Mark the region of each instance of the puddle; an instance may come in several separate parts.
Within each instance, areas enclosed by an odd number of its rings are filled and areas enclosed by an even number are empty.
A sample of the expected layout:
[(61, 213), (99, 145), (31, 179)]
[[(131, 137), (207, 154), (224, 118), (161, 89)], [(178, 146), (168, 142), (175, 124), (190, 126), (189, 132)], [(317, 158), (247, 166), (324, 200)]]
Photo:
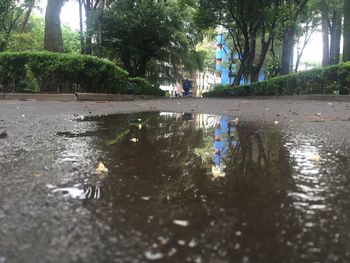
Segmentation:
[[(284, 135), (274, 124), (270, 127), (238, 120), (234, 115), (223, 116), (207, 114), (179, 113), (135, 113), (120, 115), (82, 118), (78, 123), (85, 123), (85, 130), (61, 131), (57, 134), (66, 145), (55, 165), (71, 165), (71, 177), (56, 185), (46, 185), (52, 197), (60, 197), (62, 202), (76, 200), (92, 214), (90, 220), (108, 226), (110, 236), (123, 234), (125, 243), (137, 237), (138, 242), (131, 250), (119, 251), (127, 258), (134, 258), (134, 261), (191, 262), (285, 262), (343, 262), (350, 261), (350, 236), (349, 232), (350, 214), (349, 149), (334, 147), (321, 138), (307, 138), (300, 135)], [(101, 174), (96, 171), (99, 161), (103, 161), (108, 172)], [(107, 250), (113, 248), (106, 237), (101, 237)]]

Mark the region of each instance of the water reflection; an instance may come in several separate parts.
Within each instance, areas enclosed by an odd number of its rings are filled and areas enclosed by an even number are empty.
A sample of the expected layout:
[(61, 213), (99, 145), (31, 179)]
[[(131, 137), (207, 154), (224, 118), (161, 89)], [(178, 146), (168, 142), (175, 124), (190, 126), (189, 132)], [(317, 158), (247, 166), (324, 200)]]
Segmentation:
[[(119, 252), (126, 258), (132, 258), (136, 261), (159, 260), (170, 262), (316, 262), (326, 258), (330, 261), (341, 251), (346, 251), (347, 245), (339, 246), (339, 242), (348, 240), (347, 226), (350, 221), (343, 211), (350, 211), (347, 195), (349, 191), (337, 183), (332, 182), (334, 176), (350, 185), (346, 176), (349, 158), (325, 149), (326, 145), (320, 146), (317, 139), (286, 137), (273, 127), (267, 127), (239, 120), (234, 116), (223, 116), (207, 114), (179, 113), (135, 113), (115, 116), (89, 117), (79, 121), (85, 128), (77, 132), (57, 134), (68, 144), (57, 164), (76, 167), (70, 171), (71, 179), (50, 187), (53, 193), (64, 197), (82, 199), (84, 207), (90, 211), (92, 224), (107, 226), (108, 231), (101, 231), (101, 236), (122, 236), (118, 241)], [(95, 169), (99, 161), (103, 161), (109, 172), (103, 175), (96, 173)], [(102, 239), (106, 248), (115, 247), (108, 239)], [(106, 255), (106, 261), (113, 259), (113, 253)], [(76, 172), (80, 167), (84, 172)]]

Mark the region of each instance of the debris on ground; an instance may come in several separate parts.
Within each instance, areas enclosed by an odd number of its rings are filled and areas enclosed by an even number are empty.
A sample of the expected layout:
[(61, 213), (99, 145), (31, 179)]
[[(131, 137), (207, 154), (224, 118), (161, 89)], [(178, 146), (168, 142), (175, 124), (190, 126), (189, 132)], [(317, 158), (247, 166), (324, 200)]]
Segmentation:
[(100, 173), (104, 173), (108, 172), (108, 168), (106, 168), (102, 161), (100, 161), (97, 168), (96, 167), (96, 171)]
[(1, 129), (0, 127), (0, 138), (4, 138), (7, 137), (7, 134), (5, 129)]

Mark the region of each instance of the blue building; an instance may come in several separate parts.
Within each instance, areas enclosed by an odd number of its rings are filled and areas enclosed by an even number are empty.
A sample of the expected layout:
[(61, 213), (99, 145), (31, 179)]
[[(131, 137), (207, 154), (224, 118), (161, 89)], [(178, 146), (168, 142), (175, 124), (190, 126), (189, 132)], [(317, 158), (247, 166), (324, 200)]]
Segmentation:
[(221, 84), (225, 85), (226, 84), (232, 84), (234, 79), (232, 78), (234, 72), (235, 74), (235, 65), (232, 65), (232, 71), (230, 74), (229, 70), (229, 66), (231, 53), (225, 41), (224, 36), (223, 34), (218, 34), (216, 37), (216, 72), (221, 80)]
[[(234, 73), (235, 75), (237, 69), (236, 64), (232, 63), (231, 68), (231, 73), (230, 70), (230, 65), (231, 61), (236, 61), (238, 60), (238, 56), (237, 54), (233, 54), (227, 45), (223, 34), (221, 33), (216, 36), (215, 41), (216, 39), (216, 56), (215, 54), (216, 62), (216, 72), (218, 76), (221, 80), (221, 85), (232, 84), (234, 81)], [(266, 78), (262, 70), (259, 75), (259, 81), (263, 80)], [(248, 79), (242, 79), (240, 83), (241, 86), (250, 82)], [(231, 58), (232, 55), (232, 60)]]

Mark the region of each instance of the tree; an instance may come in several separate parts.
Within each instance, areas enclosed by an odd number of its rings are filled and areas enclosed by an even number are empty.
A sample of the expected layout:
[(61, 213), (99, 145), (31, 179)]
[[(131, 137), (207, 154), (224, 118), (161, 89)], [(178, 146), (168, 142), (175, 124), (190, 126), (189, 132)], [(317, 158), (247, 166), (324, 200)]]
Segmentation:
[(329, 31), (328, 22), (329, 18), (328, 13), (328, 7), (326, 3), (324, 1), (321, 5), (321, 9), (322, 27), (322, 37), (323, 49), (323, 53), (322, 66), (325, 66), (329, 65)]
[(185, 53), (190, 53), (191, 47), (194, 49), (195, 45), (191, 44), (191, 39), (194, 34), (187, 16), (183, 16), (183, 12), (187, 11), (188, 6), (184, 2), (180, 1), (153, 0), (145, 1), (115, 0), (107, 6), (104, 14), (102, 27), (103, 33), (102, 41), (104, 50), (110, 57), (119, 59), (124, 67), (131, 76), (136, 76), (145, 77), (148, 64), (152, 61), (164, 65), (164, 63), (175, 65), (180, 65)]
[(336, 4), (333, 6), (330, 17), (329, 29), (330, 33), (330, 64), (338, 64), (340, 59), (340, 45), (342, 30), (342, 19), (343, 17), (342, 6), (340, 3), (340, 1), (336, 1)]
[(343, 10), (344, 12), (344, 23), (343, 48), (343, 61), (350, 61), (350, 0), (344, 0)]
[(48, 0), (46, 9), (45, 18), (45, 24), (44, 45), (44, 49), (49, 51), (58, 52), (62, 52), (64, 51), (62, 34), (60, 18), (61, 9), (63, 5), (64, 0)]
[(282, 18), (280, 15), (283, 7), (283, 1), (276, 0), (266, 1), (253, 0), (253, 1), (234, 0), (226, 1), (225, 0), (219, 1), (200, 0), (197, 16), (197, 23), (203, 28), (222, 26), (227, 30), (233, 45), (234, 51), (237, 53), (240, 64), (238, 71), (235, 76), (234, 85), (238, 85), (243, 77), (250, 77), (250, 80), (253, 82), (258, 80), (259, 73), (263, 65), (270, 46), (276, 35), (278, 27)]
[(44, 18), (40, 17), (36, 17), (31, 15), (26, 23), (25, 31), (22, 31), (22, 27), (12, 33), (9, 39), (6, 51), (13, 51), (17, 52), (28, 51), (44, 51)]
[(282, 23), (284, 24), (282, 28), (283, 35), (282, 40), (282, 52), (280, 74), (283, 75), (289, 74), (292, 71), (293, 67), (293, 60), (294, 48), (296, 37), (297, 26), (298, 22), (298, 18), (301, 13), (304, 9), (308, 1), (309, 0), (288, 0), (285, 4), (284, 12), (282, 15)]
[(25, 31), (27, 25), (31, 14), (35, 4), (35, 0), (28, 0), (25, 4), (25, 12), (23, 17), (21, 26), (20, 31), (23, 32)]
[(301, 58), (304, 52), (304, 50), (308, 43), (312, 35), (317, 29), (318, 24), (314, 24), (314, 23), (311, 24), (307, 22), (307, 23), (304, 24), (303, 29), (303, 34), (301, 44), (299, 47), (300, 37), (298, 37), (297, 46), (297, 57), (294, 72), (298, 72), (298, 69), (300, 64)]
[[(22, 32), (21, 27), (11, 33), (7, 44), (6, 51), (14, 51), (18, 52), (27, 51), (44, 51), (44, 18), (31, 15), (29, 18), (24, 32)], [(79, 34), (71, 29), (68, 25), (62, 24), (62, 33), (64, 44), (64, 52), (71, 53), (79, 53), (80, 46), (79, 39)]]
[(5, 50), (8, 43), (9, 38), (12, 32), (19, 24), (20, 23), (18, 23), (22, 13), (22, 6), (12, 0), (1, 0), (0, 3), (0, 51), (4, 51)]
[(342, 29), (342, 0), (312, 0), (311, 8), (317, 12), (321, 15), (322, 35), (323, 54), (322, 61), (322, 66), (326, 66), (332, 64), (338, 64), (340, 55), (340, 44)]

